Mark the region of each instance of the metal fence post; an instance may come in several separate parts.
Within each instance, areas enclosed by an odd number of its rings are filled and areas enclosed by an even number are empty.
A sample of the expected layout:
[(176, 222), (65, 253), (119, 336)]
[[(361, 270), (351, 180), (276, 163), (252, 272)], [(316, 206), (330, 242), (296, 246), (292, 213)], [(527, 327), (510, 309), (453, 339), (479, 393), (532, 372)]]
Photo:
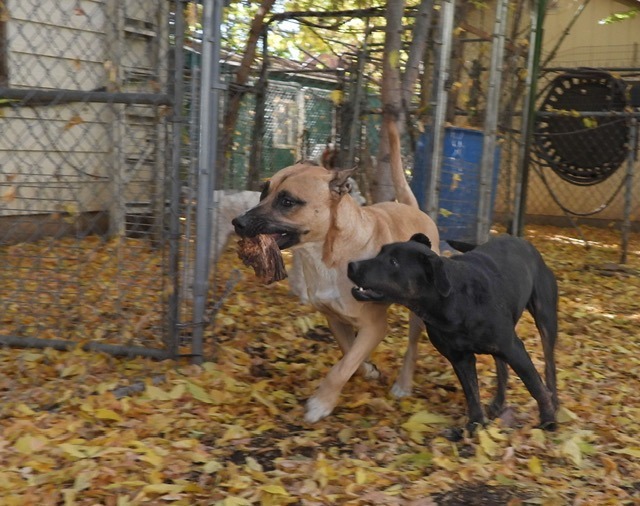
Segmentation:
[(507, 25), (507, 18), (508, 0), (501, 0), (496, 9), (496, 16), (494, 28), (486, 114), (484, 130), (482, 158), (480, 170), (479, 193), (477, 220), (476, 243), (481, 244), (488, 240), (491, 223), (490, 218), (492, 212), (491, 199), (493, 191), (493, 180), (497, 134), (498, 118), (502, 77), (502, 70), (504, 55), (505, 36)]
[(518, 158), (518, 164), (514, 196), (513, 219), (511, 234), (522, 236), (524, 231), (524, 217), (526, 209), (526, 203), (529, 173), (531, 140), (532, 140), (535, 112), (536, 95), (542, 44), (543, 26), (546, 7), (546, 0), (534, 0), (531, 18), (530, 46), (534, 50), (529, 52), (527, 68), (527, 92), (523, 106), (522, 125)]
[(200, 129), (196, 222), (196, 248), (193, 289), (194, 293), (193, 316), (194, 329), (192, 336), (192, 362), (203, 363), (203, 340), (206, 304), (209, 284), (210, 258), (212, 226), (215, 221), (213, 205), (213, 190), (215, 186), (215, 171), (213, 165), (217, 157), (217, 144), (219, 121), (219, 92), (223, 87), (220, 81), (220, 30), (223, 6), (223, 0), (204, 0), (203, 26), (201, 88), (199, 121)]
[(174, 105), (172, 113), (172, 129), (171, 164), (170, 168), (166, 173), (170, 176), (169, 187), (170, 198), (169, 215), (169, 282), (172, 288), (168, 301), (167, 315), (168, 327), (167, 347), (170, 354), (174, 357), (178, 356), (179, 346), (179, 318), (178, 313), (180, 280), (179, 279), (179, 243), (181, 235), (180, 226), (180, 197), (181, 193), (180, 170), (183, 143), (182, 138), (185, 119), (183, 114), (184, 104), (184, 73), (185, 61), (183, 48), (185, 27), (184, 18), (184, 8), (185, 0), (180, 0), (175, 3), (176, 8), (174, 29), (175, 43), (174, 72), (173, 78), (174, 84)]
[(440, 29), (441, 44), (439, 58), (437, 82), (437, 90), (435, 96), (435, 108), (433, 126), (433, 150), (431, 156), (431, 170), (426, 193), (427, 199), (426, 206), (427, 212), (437, 224), (439, 209), (439, 190), (444, 141), (445, 125), (444, 127), (448, 93), (447, 89), (449, 76), (455, 7), (455, 0), (444, 0), (442, 7)]
[(638, 118), (633, 117), (630, 121), (629, 150), (627, 161), (627, 170), (625, 184), (625, 191), (624, 214), (622, 229), (621, 252), (620, 263), (625, 264), (627, 259), (629, 240), (629, 236), (631, 229), (631, 212), (633, 196), (633, 180), (638, 144)]

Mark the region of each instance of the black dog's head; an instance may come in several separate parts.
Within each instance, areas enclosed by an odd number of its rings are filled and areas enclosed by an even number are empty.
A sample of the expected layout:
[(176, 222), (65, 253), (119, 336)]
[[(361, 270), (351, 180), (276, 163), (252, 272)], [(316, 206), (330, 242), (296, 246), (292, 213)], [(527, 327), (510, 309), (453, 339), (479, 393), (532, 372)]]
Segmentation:
[(371, 259), (348, 263), (348, 276), (356, 285), (352, 290), (353, 297), (360, 301), (399, 303), (411, 308), (418, 299), (447, 297), (451, 289), (441, 257), (431, 250), (431, 241), (423, 234), (414, 234), (409, 241), (388, 244), (383, 246), (379, 254)]

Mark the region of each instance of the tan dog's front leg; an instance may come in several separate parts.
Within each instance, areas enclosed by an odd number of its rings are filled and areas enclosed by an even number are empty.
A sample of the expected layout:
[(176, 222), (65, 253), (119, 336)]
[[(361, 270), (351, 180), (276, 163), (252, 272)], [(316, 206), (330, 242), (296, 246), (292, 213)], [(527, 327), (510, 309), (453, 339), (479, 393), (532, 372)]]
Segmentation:
[(425, 327), (421, 319), (413, 313), (410, 313), (409, 326), (409, 341), (400, 372), (391, 390), (392, 395), (398, 398), (406, 397), (411, 395), (413, 383), (413, 379), (417, 358), (419, 340)]
[[(346, 355), (353, 345), (355, 338), (355, 330), (352, 325), (347, 324), (336, 318), (327, 316), (327, 320), (329, 327), (343, 354), (343, 356)], [(360, 372), (367, 380), (374, 380), (380, 378), (380, 373), (376, 366), (368, 361), (369, 357), (360, 366)]]
[(376, 314), (371, 317), (364, 326), (360, 328), (352, 346), (338, 363), (334, 365), (320, 385), (316, 392), (307, 402), (305, 420), (312, 423), (317, 421), (329, 415), (335, 407), (342, 389), (346, 383), (386, 335), (386, 310), (381, 313)]

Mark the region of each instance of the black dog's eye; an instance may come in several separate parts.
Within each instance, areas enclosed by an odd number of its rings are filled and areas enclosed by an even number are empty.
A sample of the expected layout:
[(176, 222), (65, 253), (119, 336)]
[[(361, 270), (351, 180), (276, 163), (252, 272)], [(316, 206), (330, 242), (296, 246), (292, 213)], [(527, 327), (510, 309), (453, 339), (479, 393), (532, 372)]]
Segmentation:
[(396, 268), (399, 267), (399, 263), (397, 259), (395, 257), (391, 257), (389, 261), (392, 267)]

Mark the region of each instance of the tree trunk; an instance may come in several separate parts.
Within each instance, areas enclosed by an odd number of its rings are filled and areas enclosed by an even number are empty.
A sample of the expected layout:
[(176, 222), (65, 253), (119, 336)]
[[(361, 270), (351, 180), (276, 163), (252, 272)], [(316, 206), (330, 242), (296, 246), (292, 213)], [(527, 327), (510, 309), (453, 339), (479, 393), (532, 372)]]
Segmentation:
[(229, 86), (228, 98), (223, 121), (223, 126), (221, 133), (219, 154), (217, 164), (217, 175), (216, 180), (219, 187), (223, 187), (230, 160), (232, 154), (233, 138), (242, 100), (247, 92), (246, 88), (250, 75), (252, 65), (256, 57), (257, 44), (263, 29), (266, 17), (272, 9), (275, 0), (263, 0), (251, 24), (249, 35), (241, 63), (233, 83)]
[[(404, 0), (389, 0), (387, 4), (381, 95), (383, 120), (386, 115), (396, 122), (401, 122), (402, 100), (402, 90), (400, 76), (400, 53), (402, 41), (402, 19), (404, 11)], [(395, 196), (391, 174), (389, 145), (388, 132), (385, 126), (385, 121), (381, 121), (380, 128), (380, 135), (377, 162), (375, 169), (375, 176), (372, 186), (373, 200), (377, 202), (393, 200)]]

